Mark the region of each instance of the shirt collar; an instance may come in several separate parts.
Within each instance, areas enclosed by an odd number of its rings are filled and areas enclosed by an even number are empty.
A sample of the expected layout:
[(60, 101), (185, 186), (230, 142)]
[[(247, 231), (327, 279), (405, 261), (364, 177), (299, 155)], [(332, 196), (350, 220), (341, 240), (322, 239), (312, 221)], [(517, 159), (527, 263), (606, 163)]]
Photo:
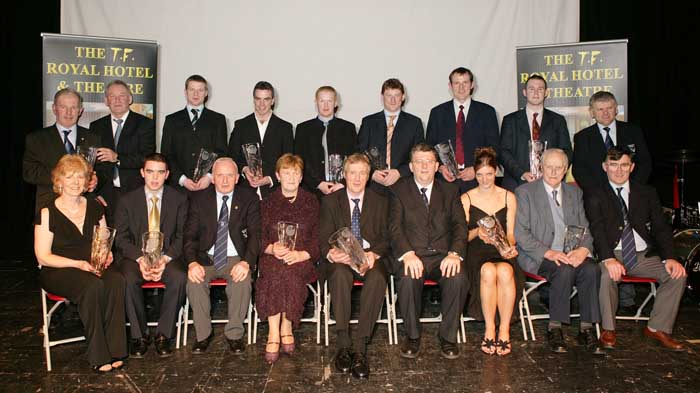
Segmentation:
[(117, 119), (121, 119), (123, 124), (125, 122), (130, 112), (128, 109), (121, 117), (117, 117), (112, 114), (111, 115), (112, 121), (116, 120)]
[(229, 198), (227, 202), (230, 202), (232, 199), (233, 194), (234, 190), (229, 193), (224, 194), (217, 191), (216, 190), (217, 201), (222, 200), (223, 195), (224, 196), (228, 196)]
[(421, 187), (422, 188), (427, 188), (426, 192), (431, 192), (434, 182), (433, 180), (431, 183), (426, 186), (424, 186), (419, 183), (414, 179), (414, 181), (420, 192)]
[(332, 114), (330, 117), (326, 117), (319, 115), (318, 115), (317, 119), (323, 123), (330, 123), (330, 121), (334, 119), (334, 116)]
[(609, 127), (611, 132), (616, 131), (616, 121), (614, 120), (607, 126), (603, 126), (602, 124), (598, 123), (596, 123), (598, 127), (600, 132), (605, 132), (604, 127)]
[(65, 127), (61, 125), (58, 123), (54, 124), (61, 134), (62, 137), (63, 135), (63, 131), (66, 130), (70, 130), (71, 132), (70, 136), (75, 135), (76, 135), (77, 131), (77, 124), (72, 125), (74, 126), (69, 127)]
[(157, 196), (160, 201), (162, 201), (162, 199), (164, 187), (161, 187), (160, 190), (156, 191), (149, 190), (145, 185), (144, 187), (144, 191), (147, 199), (150, 200), (153, 196)]

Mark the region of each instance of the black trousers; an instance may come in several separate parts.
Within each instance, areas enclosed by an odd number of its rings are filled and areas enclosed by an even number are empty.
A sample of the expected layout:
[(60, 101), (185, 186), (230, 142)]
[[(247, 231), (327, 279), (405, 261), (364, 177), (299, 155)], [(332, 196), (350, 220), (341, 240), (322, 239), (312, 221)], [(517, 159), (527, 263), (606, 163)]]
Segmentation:
[[(187, 275), (180, 261), (173, 260), (166, 265), (161, 280), (165, 285), (156, 334), (161, 334), (170, 339), (174, 337), (179, 308), (185, 303)], [(126, 314), (130, 324), (130, 334), (132, 339), (142, 338), (146, 336), (148, 332), (144, 298), (142, 285), (145, 281), (140, 271), (138, 263), (132, 260), (125, 259), (119, 262), (119, 268), (126, 282), (126, 294), (125, 298)]]
[(127, 357), (127, 351), (124, 306), (124, 297), (125, 283), (124, 279), (115, 266), (110, 266), (101, 277), (75, 268), (60, 268), (42, 267), (40, 274), (40, 284), (47, 292), (64, 297), (70, 301), (77, 304), (80, 317), (84, 327), (87, 345), (87, 355), (89, 363), (93, 366), (99, 366), (109, 363), (112, 359)]
[(422, 310), (422, 295), (424, 283), (426, 279), (438, 281), (441, 291), (441, 311), (442, 319), (439, 329), (439, 333), (443, 340), (455, 343), (460, 320), (466, 299), (467, 291), (466, 281), (463, 263), (459, 273), (449, 278), (443, 277), (439, 267), (443, 256), (428, 257), (421, 258), (424, 265), (423, 277), (416, 279), (411, 278), (410, 273), (406, 277), (402, 263), (397, 272), (398, 282), (398, 304), (403, 318), (407, 336), (412, 339), (418, 339), (421, 335), (421, 325), (419, 320)]
[(600, 322), (599, 294), (600, 280), (600, 266), (592, 259), (587, 257), (582, 264), (575, 268), (565, 264), (558, 266), (552, 261), (545, 259), (540, 266), (538, 274), (546, 278), (550, 284), (549, 303), (550, 321), (556, 321), (569, 324), (571, 303), (569, 299), (574, 285), (577, 289), (580, 312), (582, 322), (596, 323)]
[(328, 263), (328, 284), (331, 297), (331, 305), (336, 321), (336, 330), (338, 338), (337, 347), (342, 348), (349, 348), (351, 344), (348, 332), (351, 313), (351, 294), (354, 280), (359, 280), (363, 282), (360, 300), (360, 311), (357, 332), (355, 336), (355, 352), (364, 352), (367, 343), (372, 334), (382, 306), (387, 286), (387, 273), (382, 260), (377, 260), (374, 267), (361, 276), (351, 269), (348, 265), (339, 263)]

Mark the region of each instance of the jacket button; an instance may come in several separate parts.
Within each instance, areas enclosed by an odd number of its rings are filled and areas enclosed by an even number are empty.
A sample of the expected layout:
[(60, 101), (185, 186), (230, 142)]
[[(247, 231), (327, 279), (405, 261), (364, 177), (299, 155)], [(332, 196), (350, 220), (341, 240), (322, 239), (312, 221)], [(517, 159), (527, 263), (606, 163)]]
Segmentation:
[(619, 225), (618, 230), (623, 230), (623, 228), (624, 227), (620, 226)]

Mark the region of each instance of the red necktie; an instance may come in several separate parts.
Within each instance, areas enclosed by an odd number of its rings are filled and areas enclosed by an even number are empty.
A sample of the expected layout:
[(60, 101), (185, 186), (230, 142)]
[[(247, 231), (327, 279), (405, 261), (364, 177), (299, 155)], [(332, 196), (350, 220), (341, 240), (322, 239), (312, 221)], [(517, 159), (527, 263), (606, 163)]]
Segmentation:
[(540, 134), (540, 126), (537, 120), (538, 114), (539, 113), (533, 113), (532, 128), (532, 139), (535, 141), (539, 140)]
[(455, 158), (458, 164), (463, 166), (465, 162), (463, 142), (463, 134), (465, 123), (465, 118), (463, 110), (465, 106), (459, 105), (460, 110), (458, 114), (456, 125), (456, 130), (455, 153)]

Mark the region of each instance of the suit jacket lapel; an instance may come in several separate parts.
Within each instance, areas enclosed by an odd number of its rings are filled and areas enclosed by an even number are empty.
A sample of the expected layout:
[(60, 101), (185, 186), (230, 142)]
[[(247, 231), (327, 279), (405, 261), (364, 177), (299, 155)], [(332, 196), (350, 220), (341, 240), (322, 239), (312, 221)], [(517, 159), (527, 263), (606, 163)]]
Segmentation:
[(50, 149), (52, 151), (59, 151), (63, 152), (59, 157), (66, 153), (64, 142), (62, 137), (59, 133), (58, 125), (54, 125), (54, 127), (50, 131), (48, 138), (50, 144), (53, 145)]
[(351, 228), (351, 222), (352, 208), (349, 202), (347, 192), (344, 191), (337, 194), (338, 200), (337, 200), (339, 207), (339, 214), (341, 214), (342, 225)]
[[(536, 203), (540, 205), (537, 211), (541, 214), (545, 221), (545, 224), (554, 232), (554, 223), (549, 202), (550, 197), (547, 193), (544, 185), (544, 181), (541, 179), (537, 181), (539, 181), (540, 185), (537, 189), (536, 194), (532, 197), (535, 199)], [(563, 202), (563, 195), (562, 200)]]
[(529, 121), (527, 117), (527, 113), (525, 109), (522, 109), (519, 114), (518, 112), (517, 118), (517, 122), (518, 126), (516, 127), (524, 134), (522, 135), (526, 138), (523, 140), (530, 140), (531, 136), (530, 134)]
[(167, 208), (167, 204), (170, 200), (170, 196), (171, 190), (164, 186), (161, 203), (160, 216), (160, 226), (161, 232), (166, 233), (163, 229), (167, 219), (168, 219), (170, 211), (171, 210)]
[[(137, 244), (141, 244), (142, 241), (141, 236), (149, 230), (148, 223), (148, 203), (145, 192), (145, 191), (140, 194), (140, 198), (138, 198), (138, 203), (135, 204), (135, 216), (138, 217), (137, 224), (137, 232), (135, 235), (138, 237)], [(164, 204), (161, 200), (161, 206)], [(162, 215), (161, 217), (161, 226), (162, 224)]]
[(77, 126), (76, 143), (75, 148), (77, 149), (78, 146), (84, 146), (88, 131), (89, 130), (80, 126)]
[[(272, 113), (266, 129), (264, 137), (262, 143), (263, 145), (271, 142), (271, 138), (273, 138), (272, 134), (274, 134), (274, 129), (278, 126), (277, 117)], [(259, 131), (258, 134), (259, 136)]]
[[(120, 135), (120, 139), (119, 140), (120, 142), (124, 140), (129, 138), (128, 136), (132, 131), (135, 127), (135, 116), (133, 116), (133, 112), (130, 112), (130, 113), (123, 125)], [(115, 151), (118, 151), (119, 146), (117, 145), (113, 147)]]

